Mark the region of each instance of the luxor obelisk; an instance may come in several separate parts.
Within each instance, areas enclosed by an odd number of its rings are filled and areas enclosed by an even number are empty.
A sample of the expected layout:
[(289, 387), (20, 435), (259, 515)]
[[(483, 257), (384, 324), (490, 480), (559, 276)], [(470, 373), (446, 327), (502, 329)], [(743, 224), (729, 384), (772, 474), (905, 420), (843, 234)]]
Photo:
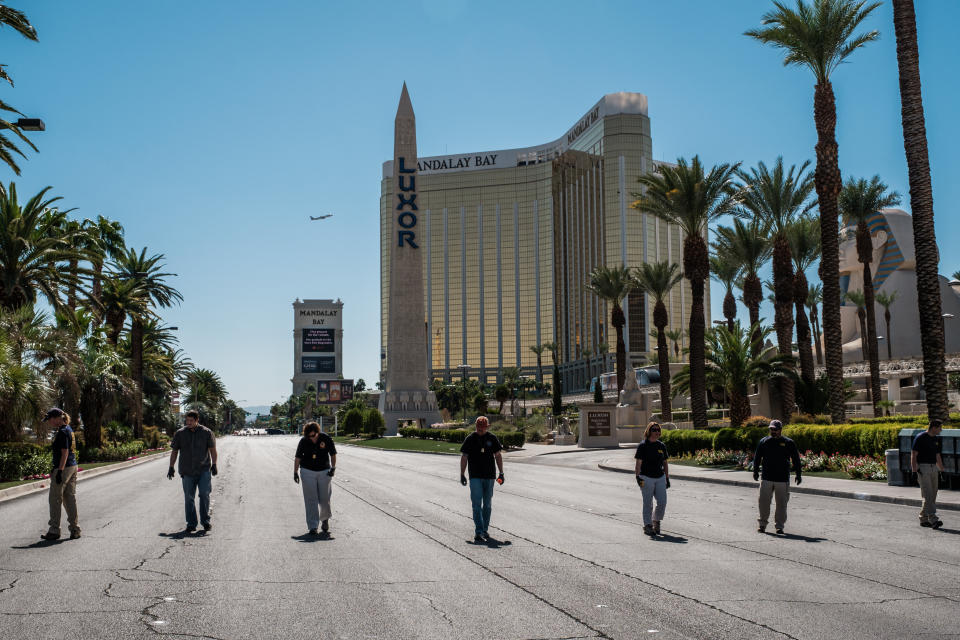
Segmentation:
[(415, 118), (408, 92), (404, 82), (395, 120), (395, 139), (392, 178), (393, 182), (393, 197), (390, 206), (393, 218), (390, 246), (390, 280), (385, 387), (380, 397), (379, 408), (384, 417), (387, 435), (397, 435), (399, 420), (417, 420), (423, 427), (441, 421), (435, 394), (429, 388), (424, 302), (423, 268), (420, 246), (422, 240), (418, 225), (419, 207), (417, 200), (417, 156)]

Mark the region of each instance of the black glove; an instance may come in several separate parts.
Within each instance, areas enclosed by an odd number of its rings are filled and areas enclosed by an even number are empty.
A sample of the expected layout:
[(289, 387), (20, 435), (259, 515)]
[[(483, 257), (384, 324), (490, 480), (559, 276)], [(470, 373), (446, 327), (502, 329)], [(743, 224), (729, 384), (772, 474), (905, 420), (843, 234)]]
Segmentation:
[(671, 486), (669, 478), (666, 478), (665, 485), (665, 486), (668, 490)]
[(216, 464), (212, 464), (210, 469), (212, 476), (216, 476), (218, 473), (217, 465)]
[(795, 477), (795, 481), (796, 485), (800, 485), (801, 483), (801, 476), (802, 475), (798, 474)]
[(636, 477), (636, 479), (638, 486), (642, 488), (644, 483), (644, 482), (639, 474), (637, 474)]
[(760, 476), (759, 471), (756, 471), (756, 469), (753, 473), (753, 477), (754, 481), (759, 481)]
[(503, 472), (501, 472), (496, 480), (498, 484), (502, 485), (505, 481), (505, 477)]
[(295, 471), (294, 474), (294, 482), (298, 484), (300, 483), (300, 478), (298, 472)]
[(468, 482), (466, 476), (463, 474), (461, 474), (460, 481), (463, 486), (467, 486)]
[(175, 472), (174, 467), (170, 466), (167, 474), (167, 478), (172, 480), (174, 478)]
[(335, 475), (335, 469), (336, 468), (332, 467), (328, 470), (327, 476), (332, 477)]
[(58, 469), (57, 469), (55, 477), (56, 484), (62, 484), (63, 480), (62, 474), (62, 470)]

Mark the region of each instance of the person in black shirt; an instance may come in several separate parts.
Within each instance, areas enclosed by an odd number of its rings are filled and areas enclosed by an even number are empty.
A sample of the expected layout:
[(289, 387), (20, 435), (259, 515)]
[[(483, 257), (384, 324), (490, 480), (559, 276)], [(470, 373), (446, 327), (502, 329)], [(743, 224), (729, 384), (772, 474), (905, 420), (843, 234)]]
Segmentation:
[(40, 537), (51, 542), (60, 538), (60, 529), (62, 508), (66, 508), (70, 532), (70, 539), (80, 538), (81, 532), (78, 522), (78, 515), (76, 499), (77, 467), (75, 435), (69, 425), (71, 416), (59, 408), (51, 408), (43, 418), (48, 426), (57, 430), (52, 443), (52, 467), (48, 498), (50, 515), (47, 532)]
[(936, 514), (936, 501), (939, 485), (939, 473), (944, 470), (941, 453), (942, 447), (940, 434), (942, 430), (942, 422), (938, 420), (932, 420), (929, 425), (927, 431), (920, 433), (914, 438), (911, 455), (911, 469), (917, 475), (923, 501), (919, 517), (921, 526), (939, 528), (943, 524)]
[[(664, 443), (660, 441), (661, 427), (658, 422), (650, 422), (644, 433), (644, 440), (638, 445), (635, 456), (636, 462), (635, 470), (637, 482), (642, 491), (643, 505), (642, 510), (645, 534), (651, 536), (659, 535), (661, 522), (665, 512), (667, 497), (666, 489), (669, 488), (668, 451)], [(654, 497), (657, 503), (655, 514), (653, 508)]]
[[(468, 482), (465, 473), (469, 467), (469, 482), (475, 531), (475, 542), (490, 542), (488, 529), (491, 513), (491, 503), (493, 492), (494, 478), (499, 485), (504, 483), (503, 463), (501, 454), (502, 446), (498, 438), (493, 434), (488, 432), (489, 424), (487, 417), (481, 416), (476, 419), (475, 427), (476, 431), (466, 437), (460, 449), (462, 453), (460, 467), (462, 485), (466, 486)], [(499, 468), (499, 476), (495, 475)]]
[(327, 434), (321, 432), (317, 422), (310, 422), (304, 426), (303, 435), (297, 446), (294, 463), (294, 482), (302, 484), (307, 524), (310, 535), (316, 535), (318, 526), (322, 526), (322, 533), (328, 534), (331, 509), (332, 479), (335, 473), (337, 454), (335, 444)]
[(769, 518), (771, 498), (776, 497), (775, 525), (777, 534), (782, 534), (787, 517), (787, 505), (789, 498), (789, 476), (792, 462), (796, 485), (801, 484), (801, 460), (795, 443), (789, 438), (782, 436), (782, 423), (778, 420), (772, 420), (769, 425), (769, 436), (763, 438), (759, 443), (753, 461), (753, 480), (760, 480), (758, 532), (764, 533)]

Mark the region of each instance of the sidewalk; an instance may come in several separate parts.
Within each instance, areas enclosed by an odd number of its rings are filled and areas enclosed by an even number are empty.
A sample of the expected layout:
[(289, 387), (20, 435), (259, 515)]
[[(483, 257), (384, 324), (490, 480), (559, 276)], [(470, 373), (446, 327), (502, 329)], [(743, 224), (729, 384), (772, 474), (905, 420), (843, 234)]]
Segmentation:
[[(170, 450), (140, 457), (134, 460), (122, 461), (118, 463), (81, 471), (76, 478), (78, 482), (133, 466), (165, 456), (169, 458)], [(0, 503), (4, 502), (45, 490), (49, 487), (49, 478), (38, 481), (24, 484), (0, 490)]]
[[(918, 487), (904, 487), (890, 486), (884, 483), (847, 479), (830, 478), (807, 475), (802, 478), (802, 484), (798, 486), (791, 482), (790, 488), (791, 492), (888, 503), (917, 507), (921, 506), (920, 492)], [(670, 469), (671, 480), (681, 480), (757, 488), (758, 483), (753, 481), (751, 471), (721, 470), (677, 464), (671, 464)], [(634, 459), (625, 452), (622, 456), (612, 457), (606, 459), (598, 465), (602, 470), (634, 474)], [(938, 493), (937, 508), (947, 510), (960, 510), (960, 492), (942, 490)]]

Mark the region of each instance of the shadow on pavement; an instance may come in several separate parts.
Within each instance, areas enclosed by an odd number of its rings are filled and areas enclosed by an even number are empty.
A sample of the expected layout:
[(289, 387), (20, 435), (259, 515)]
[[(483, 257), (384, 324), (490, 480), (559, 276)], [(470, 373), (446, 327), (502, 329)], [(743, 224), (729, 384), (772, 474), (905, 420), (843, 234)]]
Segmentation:
[(291, 536), (291, 539), (301, 542), (308, 543), (327, 541), (331, 541), (335, 539), (329, 532), (320, 532), (322, 533), (314, 534), (306, 533), (296, 536)]
[(57, 545), (69, 539), (67, 538), (61, 538), (59, 539), (50, 541), (42, 539), (38, 541), (28, 545), (22, 546), (12, 546), (11, 549), (30, 549), (43, 548)]
[(688, 542), (688, 540), (681, 536), (676, 536), (662, 533), (657, 536), (653, 537), (652, 536), (652, 540), (659, 542), (666, 542), (670, 543), (683, 544)]
[(164, 537), (174, 539), (183, 539), (187, 537), (193, 535), (185, 530), (181, 530), (173, 533), (160, 532), (157, 536)]
[(798, 540), (810, 543), (816, 543), (820, 542), (827, 541), (827, 539), (822, 537), (810, 537), (797, 534), (787, 533), (782, 534), (774, 534), (774, 537), (787, 539), (794, 540)]
[(956, 535), (960, 534), (960, 530), (943, 528), (942, 527), (934, 530), (936, 532), (942, 533), (946, 533)]

